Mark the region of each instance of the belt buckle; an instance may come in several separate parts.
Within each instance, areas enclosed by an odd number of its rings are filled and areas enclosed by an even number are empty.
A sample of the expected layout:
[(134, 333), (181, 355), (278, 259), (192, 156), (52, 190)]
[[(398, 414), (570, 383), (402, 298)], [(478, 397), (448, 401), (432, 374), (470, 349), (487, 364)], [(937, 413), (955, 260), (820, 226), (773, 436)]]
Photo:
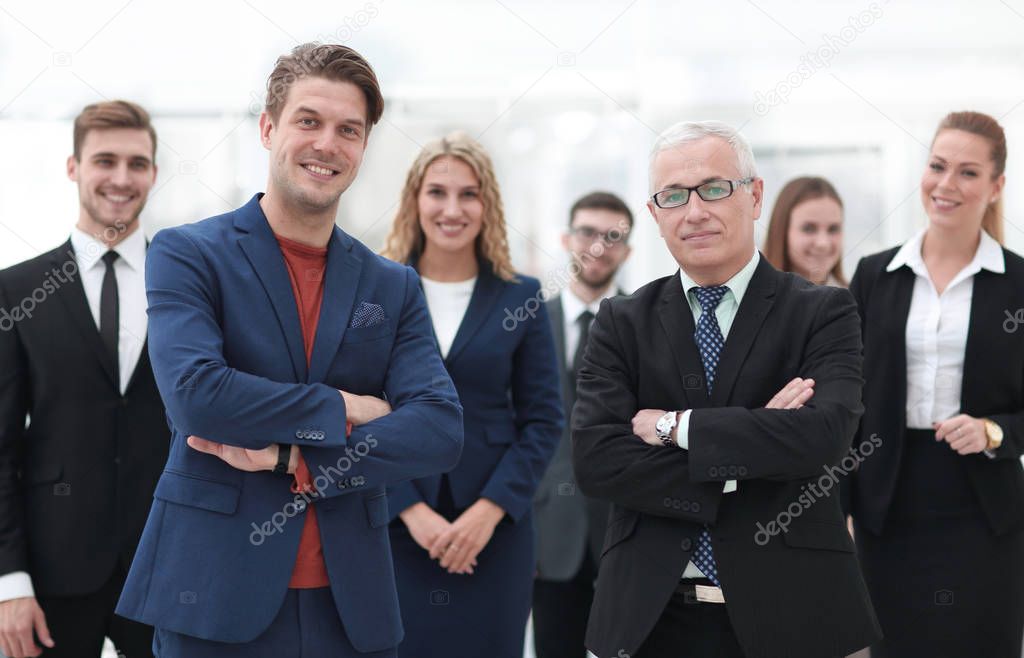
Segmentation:
[(701, 585), (694, 585), (694, 598), (698, 601), (706, 603), (714, 603), (725, 604), (724, 592), (718, 587)]

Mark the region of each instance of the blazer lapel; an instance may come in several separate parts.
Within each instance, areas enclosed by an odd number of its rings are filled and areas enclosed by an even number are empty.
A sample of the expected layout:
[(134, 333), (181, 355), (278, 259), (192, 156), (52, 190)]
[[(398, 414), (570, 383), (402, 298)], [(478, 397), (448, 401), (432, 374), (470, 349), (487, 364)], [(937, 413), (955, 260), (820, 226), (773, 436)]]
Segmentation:
[(340, 347), (354, 308), (362, 266), (362, 258), (352, 249), (354, 241), (336, 226), (329, 243), (322, 303), (310, 365), (308, 382), (323, 382)]
[(983, 364), (991, 363), (991, 355), (997, 346), (1005, 344), (1007, 334), (1003, 327), (1006, 312), (1007, 300), (1013, 299), (1013, 289), (1008, 276), (986, 270), (982, 270), (975, 275), (972, 294), (967, 341), (965, 351), (961, 398), (961, 410), (971, 409), (977, 406), (968, 396), (972, 393), (986, 390), (987, 386), (983, 380), (986, 376)]
[(764, 321), (773, 304), (779, 274), (762, 255), (747, 288), (726, 339), (715, 375), (715, 384), (710, 400), (714, 406), (724, 406), (729, 398), (739, 372)]
[(257, 195), (247, 204), (238, 210), (235, 226), (244, 232), (238, 243), (267, 294), (275, 313), (288, 350), (297, 382), (305, 382), (307, 378), (307, 367), (302, 333), (294, 294), (280, 247), (259, 205)]
[(709, 406), (703, 367), (694, 339), (695, 327), (692, 314), (678, 272), (666, 283), (659, 308), (659, 319), (666, 334), (679, 379), (689, 408), (701, 408)]
[(880, 294), (885, 284), (888, 290), (878, 296), (882, 300), (876, 310), (888, 314), (893, 320), (895, 334), (889, 337), (897, 342), (899, 348), (892, 352), (898, 356), (900, 362), (891, 364), (889, 372), (894, 373), (896, 380), (891, 388), (899, 400), (898, 408), (901, 414), (900, 427), (906, 427), (906, 385), (907, 370), (906, 347), (906, 328), (916, 279), (916, 275), (909, 266), (905, 265), (891, 272), (881, 271), (880, 280), (874, 285)]
[[(67, 285), (59, 287), (56, 294), (62, 301), (77, 330), (78, 335), (83, 337), (86, 342), (95, 353), (100, 362), (102, 368), (112, 385), (116, 386), (119, 378), (115, 373), (113, 360), (102, 341), (96, 323), (90, 310), (76, 261), (75, 275), (70, 277)], [(54, 255), (51, 262), (56, 269), (62, 269), (68, 258), (74, 258), (74, 250), (69, 239)], [(60, 254), (64, 254), (66, 258), (62, 260)]]
[(472, 337), (476, 334), (490, 314), (491, 309), (497, 300), (499, 291), (503, 283), (491, 270), (489, 263), (481, 262), (477, 281), (474, 287), (467, 310), (458, 329), (445, 361), (446, 366), (452, 363), (465, 348)]

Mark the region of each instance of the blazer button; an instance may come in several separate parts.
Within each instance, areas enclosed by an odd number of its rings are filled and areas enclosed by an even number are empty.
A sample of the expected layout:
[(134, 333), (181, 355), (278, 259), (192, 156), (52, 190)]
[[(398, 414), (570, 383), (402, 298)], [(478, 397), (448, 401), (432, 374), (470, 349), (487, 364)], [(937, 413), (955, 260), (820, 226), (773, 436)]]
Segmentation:
[(690, 511), (692, 506), (690, 501), (683, 501), (682, 504), (682, 510), (685, 511)]
[(296, 438), (301, 439), (303, 438), (303, 432), (300, 430), (295, 433)]
[(691, 551), (692, 541), (688, 538), (684, 538), (681, 543), (682, 550), (687, 551)]
[(738, 474), (738, 470), (736, 466), (729, 466), (728, 471), (729, 476), (734, 476), (734, 477)]
[(748, 471), (746, 467), (742, 465), (738, 467), (737, 471), (738, 475), (742, 477), (747, 475)]
[(697, 502), (692, 502), (691, 505), (691, 511), (695, 513), (699, 513), (701, 508), (701, 505)]
[(708, 469), (708, 473), (710, 477), (717, 477), (718, 475), (718, 468), (713, 466)]

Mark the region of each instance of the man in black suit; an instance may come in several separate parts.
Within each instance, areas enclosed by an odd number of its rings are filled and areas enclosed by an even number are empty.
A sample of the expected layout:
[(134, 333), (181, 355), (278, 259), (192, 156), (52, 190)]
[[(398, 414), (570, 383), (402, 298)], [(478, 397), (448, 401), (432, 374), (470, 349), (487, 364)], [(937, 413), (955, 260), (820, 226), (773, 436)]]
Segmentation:
[(720, 121), (676, 124), (659, 138), (652, 153), (650, 210), (681, 271), (646, 285), (632, 295), (603, 301), (589, 336), (573, 419), (573, 454), (577, 480), (584, 493), (613, 503), (586, 644), (600, 658), (698, 656), (816, 658), (843, 656), (876, 640), (880, 633), (843, 519), (831, 470), (846, 456), (861, 413), (861, 344), (857, 310), (848, 290), (812, 285), (797, 276), (778, 272), (755, 250), (753, 226), (761, 211), (763, 185), (744, 137)]
[(149, 509), (155, 484), (166, 460), (170, 433), (148, 359), (144, 269), (146, 242), (138, 220), (156, 176), (156, 136), (145, 109), (126, 101), (109, 101), (87, 106), (74, 123), (74, 151), (67, 161), (68, 177), (78, 185), (80, 214), (70, 239), (58, 248), (0, 272), (0, 480), (0, 649), (8, 656), (99, 657), (105, 637), (111, 637), (119, 652), (132, 658), (151, 656), (152, 628), (114, 615), (114, 609)]
[[(585, 658), (584, 640), (609, 507), (606, 501), (589, 498), (577, 491), (572, 466), (569, 428), (567, 423), (561, 441), (535, 496), (535, 519), (537, 550), (537, 574), (534, 586), (532, 611), (536, 658)], [(574, 203), (569, 212), (569, 230), (562, 238), (563, 247), (570, 254), (569, 283), (565, 291), (547, 302), (559, 361), (566, 418), (570, 416), (576, 393), (576, 377), (591, 324), (602, 299), (621, 293), (614, 287), (614, 278), (631, 251), (627, 241), (634, 218), (627, 205), (614, 194), (598, 191), (583, 196)]]

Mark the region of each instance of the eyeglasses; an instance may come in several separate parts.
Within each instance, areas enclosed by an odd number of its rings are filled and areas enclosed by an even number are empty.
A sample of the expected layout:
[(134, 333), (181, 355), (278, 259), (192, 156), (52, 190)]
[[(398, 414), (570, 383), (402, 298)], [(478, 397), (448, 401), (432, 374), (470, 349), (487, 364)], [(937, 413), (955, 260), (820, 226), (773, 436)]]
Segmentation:
[(674, 208), (686, 205), (689, 201), (691, 192), (696, 191), (699, 197), (705, 201), (716, 201), (730, 197), (738, 186), (751, 183), (755, 178), (749, 177), (741, 180), (713, 180), (694, 187), (673, 187), (662, 190), (654, 194), (651, 199), (657, 207), (664, 209)]
[(593, 244), (600, 240), (609, 248), (614, 248), (624, 244), (629, 234), (617, 228), (611, 229), (605, 232), (601, 232), (589, 226), (578, 226), (570, 229), (570, 233), (578, 238), (583, 242), (587, 244)]

